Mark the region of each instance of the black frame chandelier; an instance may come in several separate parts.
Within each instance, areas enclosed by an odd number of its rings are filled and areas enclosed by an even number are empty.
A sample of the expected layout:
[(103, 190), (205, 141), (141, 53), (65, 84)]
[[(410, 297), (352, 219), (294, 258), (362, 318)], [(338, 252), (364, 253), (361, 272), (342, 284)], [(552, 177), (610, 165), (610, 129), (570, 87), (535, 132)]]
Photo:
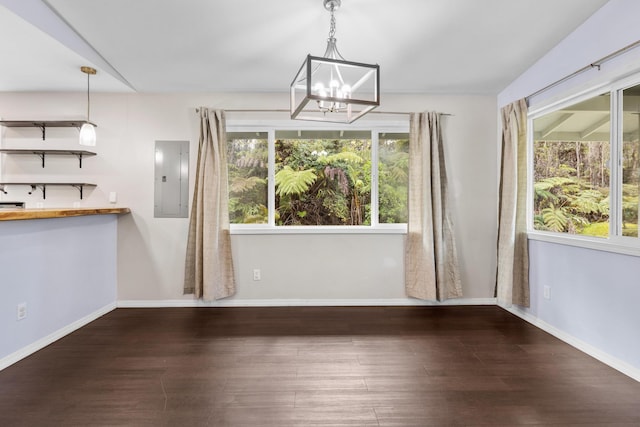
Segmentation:
[(330, 28), (326, 51), (322, 57), (308, 55), (291, 84), (290, 93), (291, 119), (344, 123), (351, 123), (380, 105), (380, 98), (379, 65), (375, 65), (350, 61), (345, 60), (339, 52), (336, 44), (335, 31), (336, 33), (335, 12), (341, 5), (341, 0), (323, 0), (324, 6), (331, 14)]

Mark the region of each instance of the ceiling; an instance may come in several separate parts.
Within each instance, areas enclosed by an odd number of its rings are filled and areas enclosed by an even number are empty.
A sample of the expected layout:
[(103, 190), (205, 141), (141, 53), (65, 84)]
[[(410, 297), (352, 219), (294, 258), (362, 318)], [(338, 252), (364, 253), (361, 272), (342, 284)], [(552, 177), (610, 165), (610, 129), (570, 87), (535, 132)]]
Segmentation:
[[(91, 79), (92, 92), (286, 92), (293, 77), (307, 54), (323, 55), (329, 28), (329, 15), (320, 0), (0, 0), (0, 56), (3, 60), (0, 75), (0, 91), (86, 91), (86, 78), (78, 69), (83, 65), (93, 66), (99, 73)], [(342, 6), (336, 13), (338, 47), (346, 59), (361, 62), (378, 63), (381, 68), (381, 93), (497, 94), (603, 5), (608, 0), (394, 0), (342, 0)]]

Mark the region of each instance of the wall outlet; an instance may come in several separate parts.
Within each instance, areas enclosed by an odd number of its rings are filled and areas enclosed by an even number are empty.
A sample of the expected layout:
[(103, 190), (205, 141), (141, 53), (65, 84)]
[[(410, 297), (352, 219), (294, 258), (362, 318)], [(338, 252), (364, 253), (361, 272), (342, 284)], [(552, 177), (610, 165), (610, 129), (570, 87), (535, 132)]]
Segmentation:
[(543, 295), (544, 299), (550, 300), (550, 286), (544, 286), (543, 289)]
[(44, 207), (44, 203), (42, 202), (36, 202), (36, 208), (39, 209), (43, 209)]
[(109, 195), (109, 199), (108, 197), (109, 203), (113, 203), (112, 204), (117, 202), (117, 193), (115, 192), (110, 192)]
[(27, 317), (27, 306), (26, 302), (24, 302), (17, 305), (17, 320), (21, 320)]
[(73, 208), (80, 208), (80, 202), (73, 202)]
[(261, 273), (260, 269), (254, 269), (253, 272), (253, 280), (256, 281), (260, 281), (261, 279)]

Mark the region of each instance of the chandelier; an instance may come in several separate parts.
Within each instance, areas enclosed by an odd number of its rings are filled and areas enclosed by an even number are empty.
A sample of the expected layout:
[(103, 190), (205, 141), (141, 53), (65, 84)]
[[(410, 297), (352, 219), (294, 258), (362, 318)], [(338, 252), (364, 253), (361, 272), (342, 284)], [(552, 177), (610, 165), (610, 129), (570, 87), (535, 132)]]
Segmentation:
[(298, 72), (291, 85), (290, 91), (291, 119), (346, 123), (351, 123), (380, 105), (379, 92), (379, 65), (373, 65), (345, 60), (339, 52), (336, 43), (335, 35), (336, 31), (335, 12), (341, 5), (341, 0), (323, 0), (324, 7), (331, 13), (330, 28), (326, 51), (322, 57), (308, 55)]

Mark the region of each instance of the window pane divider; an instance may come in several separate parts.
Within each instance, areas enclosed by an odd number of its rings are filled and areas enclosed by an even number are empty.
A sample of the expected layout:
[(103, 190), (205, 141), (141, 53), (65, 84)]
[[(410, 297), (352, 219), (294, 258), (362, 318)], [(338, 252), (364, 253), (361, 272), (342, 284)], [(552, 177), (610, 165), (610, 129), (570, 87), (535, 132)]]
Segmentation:
[(269, 129), (268, 132), (268, 186), (267, 190), (268, 204), (268, 226), (275, 227), (275, 129)]
[(371, 209), (371, 226), (376, 227), (379, 223), (379, 187), (378, 178), (379, 174), (378, 172), (380, 159), (379, 158), (379, 131), (372, 131), (371, 138)]
[(620, 163), (621, 162), (622, 150), (622, 114), (623, 109), (620, 101), (622, 98), (620, 95), (621, 90), (611, 91), (611, 114), (610, 137), (610, 189), (609, 234), (610, 238), (622, 235), (622, 169)]

